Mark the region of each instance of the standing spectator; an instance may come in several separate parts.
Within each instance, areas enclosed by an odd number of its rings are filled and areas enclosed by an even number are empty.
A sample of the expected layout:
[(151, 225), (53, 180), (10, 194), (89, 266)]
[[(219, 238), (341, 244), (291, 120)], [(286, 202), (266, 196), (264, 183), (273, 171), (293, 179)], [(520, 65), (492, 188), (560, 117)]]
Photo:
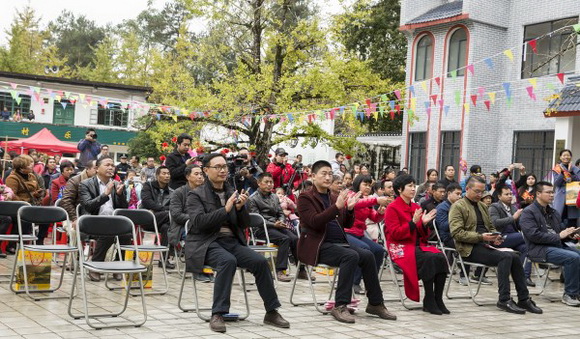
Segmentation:
[(35, 120), (35, 115), (32, 109), (31, 109), (28, 114), (27, 117), (29, 120), (30, 121), (31, 121)]
[(9, 111), (7, 107), (4, 107), (4, 108), (0, 114), (3, 121), (9, 121), (11, 116), (11, 112)]
[(185, 133), (183, 133), (178, 136), (176, 150), (167, 156), (165, 163), (170, 172), (171, 180), (169, 186), (174, 190), (186, 184), (185, 169), (188, 165), (193, 164), (195, 160), (190, 156), (189, 151), (193, 137)]
[(141, 177), (143, 177), (144, 181), (151, 181), (155, 179), (156, 166), (155, 165), (155, 158), (151, 157), (148, 157), (147, 160), (146, 166), (143, 167), (141, 171)]
[(129, 163), (130, 163), (132, 169), (135, 170), (136, 173), (140, 173), (142, 168), (140, 162), (140, 157), (135, 155), (134, 154), (131, 158)]
[[(170, 210), (170, 200), (174, 190), (169, 187), (170, 177), (170, 173), (167, 167), (162, 165), (157, 168), (156, 173), (156, 180), (150, 182), (146, 182), (143, 187), (141, 193), (142, 208), (150, 210), (154, 214), (161, 237), (161, 246), (168, 246), (168, 232), (170, 225), (169, 208)], [(171, 246), (167, 257), (166, 266), (169, 270), (175, 268), (175, 264), (170, 261), (170, 257), (174, 256)], [(147, 231), (154, 231), (153, 225), (148, 225), (148, 227), (143, 229)], [(161, 261), (158, 266), (162, 267)]]
[(534, 202), (535, 198), (535, 185), (537, 181), (535, 174), (531, 173), (526, 175), (522, 176), (523, 181), (524, 182), (520, 181), (521, 184), (517, 192), (517, 202), (522, 210), (523, 209), (530, 205)]
[(97, 141), (97, 134), (93, 128), (88, 128), (85, 134), (85, 139), (78, 142), (77, 148), (81, 153), (79, 158), (80, 162), (78, 169), (82, 170), (88, 162), (92, 160), (96, 160), (101, 150), (101, 145)]
[(290, 181), (295, 171), (290, 164), (287, 163), (287, 157), (288, 153), (282, 148), (278, 148), (275, 152), (275, 161), (268, 165), (266, 172), (271, 173), (273, 178), (274, 184), (274, 188), (282, 187), (286, 189), (286, 185), (294, 186), (292, 185), (300, 183), (300, 177), (295, 175), (294, 182), (290, 184)]
[(298, 154), (295, 158), (294, 163), (293, 161), (292, 167), (295, 169), (300, 166), (302, 165), (303, 160), (303, 156), (300, 154)]
[[(114, 210), (118, 208), (128, 208), (127, 198), (126, 200), (124, 185), (118, 182), (113, 180), (115, 168), (113, 159), (109, 157), (103, 157), (96, 161), (97, 172), (96, 175), (81, 182), (79, 188), (79, 194), (80, 204), (84, 212), (93, 215), (112, 215)], [(100, 262), (104, 261), (107, 253), (109, 249), (114, 242), (114, 238), (108, 237), (97, 238), (96, 244), (91, 261)], [(100, 281), (101, 277), (100, 273), (91, 271), (88, 278), (92, 281)], [(120, 244), (131, 244), (131, 238), (124, 236), (119, 238)], [(122, 278), (121, 274), (113, 274), (114, 279), (120, 281)]]
[(20, 111), (20, 109), (16, 109), (16, 110), (13, 116), (13, 121), (16, 122), (21, 122), (22, 120), (22, 115)]
[(458, 183), (455, 179), (455, 170), (453, 166), (454, 165), (446, 165), (445, 168), (444, 173), (444, 177), (440, 180), (438, 181), (443, 184), (446, 189), (448, 185), (452, 183)]
[(330, 162), (332, 167), (333, 173), (334, 175), (338, 175), (342, 176), (343, 174), (340, 170), (340, 165), (344, 163), (345, 158), (344, 154), (339, 152), (335, 154), (335, 160), (334, 160)]
[(535, 261), (550, 263), (563, 266), (565, 286), (562, 302), (569, 306), (580, 306), (580, 272), (580, 250), (576, 249), (574, 243), (570, 244), (574, 239), (578, 240), (580, 228), (569, 227), (561, 223), (561, 218), (558, 212), (549, 205), (554, 199), (554, 186), (548, 182), (540, 181), (536, 186), (536, 201), (523, 211), (520, 223), (524, 235), (529, 245), (529, 258)]
[(435, 184), (438, 180), (439, 174), (437, 170), (435, 169), (429, 169), (426, 174), (427, 179), (426, 180), (426, 181), (417, 187), (417, 194), (415, 198), (415, 201), (420, 201), (421, 199), (425, 197), (428, 199), (427, 195), (428, 187), (429, 184)]
[(109, 146), (105, 144), (101, 146), (100, 152), (97, 158), (100, 158), (106, 156), (110, 156), (109, 150)]
[(127, 174), (128, 170), (132, 168), (131, 167), (129, 163), (128, 165), (127, 156), (123, 154), (120, 158), (120, 163), (115, 167), (115, 171), (117, 175), (118, 175), (121, 182), (125, 181)]
[(580, 181), (580, 169), (572, 164), (571, 165), (572, 153), (569, 149), (565, 149), (560, 152), (560, 163), (555, 166), (554, 167), (551, 172), (554, 184), (555, 196), (553, 202), (553, 207), (561, 217), (563, 222), (568, 226), (574, 226), (578, 217), (578, 209), (574, 206), (566, 206), (565, 202), (566, 200), (566, 184), (573, 181)]
[(74, 171), (74, 164), (68, 160), (64, 160), (60, 165), (60, 175), (55, 178), (51, 181), (50, 187), (50, 202), (53, 206), (57, 199), (63, 198), (63, 193), (67, 183)]

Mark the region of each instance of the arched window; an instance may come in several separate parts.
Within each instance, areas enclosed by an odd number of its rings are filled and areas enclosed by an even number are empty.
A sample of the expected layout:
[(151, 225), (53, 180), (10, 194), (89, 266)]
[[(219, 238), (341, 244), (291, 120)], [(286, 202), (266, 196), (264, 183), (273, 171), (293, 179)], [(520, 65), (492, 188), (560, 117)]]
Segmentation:
[(418, 41), (416, 51), (415, 76), (415, 81), (421, 81), (430, 78), (432, 74), (432, 61), (433, 43), (432, 39), (429, 35), (425, 35)]
[(458, 70), (456, 75), (463, 76), (465, 73), (465, 69), (462, 67), (465, 67), (466, 63), (467, 35), (465, 29), (461, 28), (455, 31), (451, 36), (449, 43), (448, 60), (448, 77), (452, 76), (451, 75), (451, 71)]

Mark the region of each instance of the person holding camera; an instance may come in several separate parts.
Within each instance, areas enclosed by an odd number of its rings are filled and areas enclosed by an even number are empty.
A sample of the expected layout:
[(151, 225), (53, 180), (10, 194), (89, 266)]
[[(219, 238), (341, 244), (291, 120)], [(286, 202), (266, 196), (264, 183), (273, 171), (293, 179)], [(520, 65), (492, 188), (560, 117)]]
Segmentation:
[(88, 128), (85, 134), (85, 139), (78, 142), (77, 149), (81, 152), (79, 157), (80, 163), (79, 170), (84, 169), (89, 161), (96, 160), (101, 151), (101, 144), (97, 142), (97, 136), (96, 131), (92, 128)]
[(300, 176), (293, 174), (297, 171), (287, 162), (288, 158), (288, 154), (284, 148), (277, 148), (275, 152), (275, 158), (273, 162), (268, 165), (266, 172), (271, 173), (274, 181), (274, 185), (273, 189), (280, 187), (286, 188), (290, 184), (290, 180), (294, 177), (293, 181), (292, 186), (297, 186), (300, 182)]
[(177, 144), (174, 152), (168, 155), (165, 162), (165, 166), (169, 169), (171, 178), (169, 185), (174, 190), (186, 184), (185, 171), (186, 167), (194, 163), (195, 159), (190, 156), (189, 152), (193, 138), (184, 132), (177, 137)]
[[(486, 181), (478, 175), (472, 175), (466, 184), (466, 193), (464, 197), (452, 205), (449, 214), (449, 225), (451, 236), (453, 237), (458, 254), (468, 261), (497, 267), (497, 273), (499, 296), (497, 307), (510, 313), (521, 314), (528, 312), (540, 314), (543, 312), (529, 296), (529, 292), (526, 284), (524, 270), (518, 255), (512, 251), (501, 251), (493, 247), (501, 245), (503, 238), (493, 225), (487, 208), (481, 201), (482, 195), (485, 190)], [(514, 302), (510, 295), (510, 273), (517, 291), (518, 303)]]
[(536, 184), (536, 198), (535, 202), (523, 210), (520, 220), (520, 225), (529, 248), (528, 255), (533, 261), (550, 263), (564, 267), (565, 286), (562, 301), (567, 306), (580, 307), (580, 251), (574, 242), (580, 239), (580, 227), (569, 227), (561, 222), (561, 214), (549, 205), (554, 202), (555, 191), (553, 183), (541, 181)]

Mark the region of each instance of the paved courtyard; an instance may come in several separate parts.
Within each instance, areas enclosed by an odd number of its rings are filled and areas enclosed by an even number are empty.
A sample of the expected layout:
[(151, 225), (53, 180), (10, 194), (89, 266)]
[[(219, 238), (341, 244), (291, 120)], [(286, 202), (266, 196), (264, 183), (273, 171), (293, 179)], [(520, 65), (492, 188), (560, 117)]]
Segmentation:
[[(199, 319), (194, 312), (184, 313), (176, 306), (181, 280), (177, 272), (169, 275), (170, 291), (164, 296), (146, 296), (148, 320), (141, 328), (128, 327), (124, 328), (96, 330), (89, 328), (83, 319), (73, 320), (67, 313), (68, 299), (32, 301), (23, 295), (16, 295), (11, 292), (7, 283), (0, 284), (0, 338), (38, 338), (42, 339), (59, 338), (192, 338), (281, 338), (288, 337), (311, 338), (366, 338), (377, 337), (408, 338), (544, 338), (549, 337), (576, 338), (580, 336), (580, 308), (571, 308), (558, 301), (552, 303), (542, 296), (535, 297), (537, 304), (545, 310), (543, 315), (527, 314), (523, 316), (502, 312), (493, 305), (478, 307), (467, 299), (448, 300), (447, 304), (452, 314), (447, 316), (430, 315), (420, 310), (406, 310), (396, 298), (396, 291), (392, 282), (385, 273), (382, 284), (388, 308), (396, 312), (398, 321), (385, 321), (365, 314), (366, 299), (362, 301), (357, 316), (356, 324), (340, 324), (329, 315), (319, 314), (312, 306), (293, 307), (289, 302), (291, 283), (279, 283), (277, 290), (283, 305), (280, 312), (291, 324), (291, 329), (280, 329), (262, 325), (264, 312), (261, 300), (255, 288), (249, 292), (251, 315), (247, 320), (227, 324), (227, 333), (223, 335), (212, 332), (207, 323)], [(104, 309), (110, 310), (121, 305), (122, 297), (119, 292), (111, 292), (104, 287), (104, 282), (97, 283), (89, 282), (91, 310)], [(497, 282), (492, 286), (484, 286), (481, 293), (482, 299), (494, 304), (497, 294)], [(198, 284), (201, 294), (201, 302), (205, 305), (211, 305), (212, 284)], [(130, 298), (128, 316), (134, 318), (139, 315), (140, 298)], [(232, 312), (242, 309), (240, 289), (236, 287), (232, 293)], [(321, 297), (330, 290), (325, 276), (318, 274), (317, 290)], [(308, 301), (309, 292), (306, 281), (300, 281), (297, 290), (299, 300)], [(560, 296), (563, 286), (555, 280), (547, 288), (548, 295)], [(10, 272), (13, 255), (0, 260), (0, 273)], [(452, 294), (459, 295), (468, 293), (466, 288), (452, 282)], [(67, 273), (63, 291), (69, 293), (72, 281), (72, 274)], [(186, 286), (187, 303), (192, 304), (191, 279)], [(159, 286), (162, 277), (156, 267), (155, 286)], [(81, 311), (80, 299), (76, 299), (75, 309)], [(554, 271), (553, 278), (557, 278), (558, 273)], [(247, 281), (253, 281), (249, 275)]]

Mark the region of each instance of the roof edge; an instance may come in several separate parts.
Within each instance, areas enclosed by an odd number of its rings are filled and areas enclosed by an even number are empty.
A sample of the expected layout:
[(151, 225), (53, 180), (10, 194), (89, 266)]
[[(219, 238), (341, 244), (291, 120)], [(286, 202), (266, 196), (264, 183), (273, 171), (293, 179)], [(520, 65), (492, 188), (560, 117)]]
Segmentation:
[(468, 13), (465, 13), (442, 19), (413, 24), (409, 24), (401, 25), (399, 28), (400, 31), (409, 31), (415, 29), (421, 28), (438, 25), (446, 23), (452, 22), (469, 19), (469, 15)]

